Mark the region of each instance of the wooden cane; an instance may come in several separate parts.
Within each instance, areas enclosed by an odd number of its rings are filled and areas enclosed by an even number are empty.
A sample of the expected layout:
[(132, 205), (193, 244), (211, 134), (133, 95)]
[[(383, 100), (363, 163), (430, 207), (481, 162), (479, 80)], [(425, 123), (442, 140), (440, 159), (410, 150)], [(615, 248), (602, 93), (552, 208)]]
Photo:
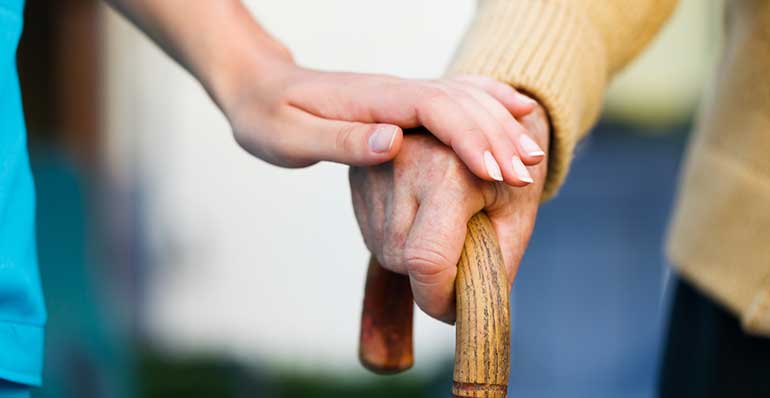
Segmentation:
[[(471, 218), (458, 267), (456, 282), (456, 339), (455, 360), (452, 393), (455, 398), (506, 398), (510, 359), (509, 290), (501, 251), (491, 221), (482, 211)], [(413, 303), (408, 277), (385, 271), (373, 258), (369, 265), (362, 318), (360, 345), (360, 360), (365, 367), (377, 373), (394, 373), (408, 369), (413, 364), (412, 343), (412, 321)]]
[(381, 267), (374, 257), (371, 257), (367, 274), (361, 324), (361, 330), (359, 348), (359, 359), (363, 366), (376, 373), (385, 374), (397, 373), (409, 369), (413, 364), (412, 324), (414, 303), (410, 284), (408, 276), (394, 273)]

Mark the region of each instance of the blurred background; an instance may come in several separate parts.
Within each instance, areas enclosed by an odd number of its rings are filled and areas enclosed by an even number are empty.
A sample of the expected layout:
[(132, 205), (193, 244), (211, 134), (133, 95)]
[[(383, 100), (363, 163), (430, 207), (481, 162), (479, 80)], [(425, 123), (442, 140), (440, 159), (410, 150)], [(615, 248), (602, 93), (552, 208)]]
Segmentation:
[[(34, 393), (41, 397), (445, 397), (451, 382), (454, 329), (416, 313), (416, 368), (401, 376), (381, 377), (368, 374), (357, 362), (356, 350), (367, 253), (353, 216), (345, 167), (325, 163), (305, 170), (281, 170), (252, 158), (236, 146), (225, 120), (197, 83), (127, 22), (96, 0), (28, 0), (24, 32), (18, 58), (38, 199), (38, 235), (41, 269), (49, 312), (44, 387)], [(690, 122), (720, 46), (720, 1), (682, 0), (672, 22), (644, 55), (615, 81), (607, 97), (606, 112), (592, 135), (579, 147), (571, 178), (558, 198), (544, 206), (512, 294), (512, 397), (652, 397), (667, 312), (666, 267), (661, 248)], [(386, 73), (425, 79), (442, 75), (473, 13), (476, 1), (409, 0), (371, 1), (245, 0), (260, 22), (291, 49), (300, 64), (320, 69)]]

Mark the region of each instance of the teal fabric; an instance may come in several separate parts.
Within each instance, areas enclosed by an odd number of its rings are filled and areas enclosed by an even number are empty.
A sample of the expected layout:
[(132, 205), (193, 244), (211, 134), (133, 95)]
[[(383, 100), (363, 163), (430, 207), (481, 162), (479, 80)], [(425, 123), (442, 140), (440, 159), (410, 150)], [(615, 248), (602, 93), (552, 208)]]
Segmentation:
[(46, 315), (37, 266), (34, 220), (35, 198), (27, 151), (25, 127), (16, 68), (16, 51), (23, 24), (23, 0), (0, 0), (0, 379), (26, 385), (39, 385), (41, 381), (44, 330)]

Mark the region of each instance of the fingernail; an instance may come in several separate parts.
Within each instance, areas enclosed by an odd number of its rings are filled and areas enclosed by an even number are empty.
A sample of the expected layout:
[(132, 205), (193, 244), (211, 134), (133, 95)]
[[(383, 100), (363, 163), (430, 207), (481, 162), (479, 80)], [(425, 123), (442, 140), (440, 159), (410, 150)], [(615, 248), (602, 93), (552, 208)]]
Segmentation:
[(522, 148), (527, 155), (533, 157), (538, 157), (546, 155), (544, 152), (536, 142), (526, 134), (521, 134), (519, 139)]
[(499, 166), (490, 151), (485, 151), (483, 155), (484, 160), (489, 176), (493, 179), (497, 181), (503, 181), (501, 170)]
[(512, 159), (512, 163), (514, 171), (519, 179), (524, 182), (528, 183), (532, 183), (534, 181), (526, 167), (520, 159), (516, 155)]
[(397, 131), (397, 127), (390, 125), (379, 125), (370, 137), (368, 141), (368, 145), (373, 152), (379, 153), (383, 153), (387, 152), (391, 149), (395, 139)]
[(524, 94), (517, 91), (516, 95), (519, 101), (527, 105), (531, 105), (532, 106), (538, 104), (535, 100)]

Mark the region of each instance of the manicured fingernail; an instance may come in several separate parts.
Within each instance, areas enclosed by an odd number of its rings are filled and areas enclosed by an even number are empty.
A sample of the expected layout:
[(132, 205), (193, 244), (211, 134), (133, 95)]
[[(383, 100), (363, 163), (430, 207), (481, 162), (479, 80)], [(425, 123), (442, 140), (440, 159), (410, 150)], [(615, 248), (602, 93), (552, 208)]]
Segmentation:
[(397, 131), (397, 127), (390, 125), (379, 125), (370, 137), (368, 141), (368, 145), (373, 152), (379, 153), (383, 153), (387, 152), (391, 149), (395, 139)]
[(537, 104), (537, 102), (533, 99), (526, 95), (519, 92), (517, 92), (516, 95), (519, 101), (527, 105), (533, 106)]
[(484, 160), (489, 176), (493, 179), (497, 181), (503, 181), (501, 170), (498, 164), (492, 155), (490, 151), (485, 151), (483, 155)]
[(525, 134), (521, 134), (519, 140), (522, 148), (527, 155), (533, 157), (538, 157), (546, 155), (540, 147), (535, 141)]
[(532, 183), (534, 181), (526, 167), (520, 159), (516, 155), (512, 159), (512, 163), (514, 171), (519, 179), (524, 182), (528, 183)]

